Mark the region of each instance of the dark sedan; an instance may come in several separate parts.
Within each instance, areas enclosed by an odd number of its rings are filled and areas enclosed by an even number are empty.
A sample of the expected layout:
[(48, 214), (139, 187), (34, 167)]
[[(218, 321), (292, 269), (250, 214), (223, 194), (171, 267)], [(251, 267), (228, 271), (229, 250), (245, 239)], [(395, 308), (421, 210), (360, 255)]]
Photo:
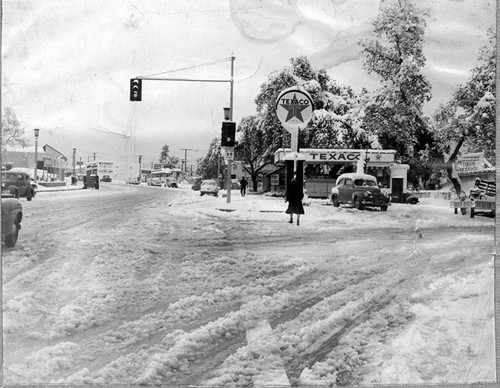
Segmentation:
[(332, 190), (331, 200), (333, 205), (337, 207), (341, 204), (349, 205), (360, 210), (366, 207), (378, 207), (385, 212), (390, 204), (390, 198), (384, 195), (380, 190), (377, 183), (376, 177), (367, 174), (351, 173), (341, 174), (337, 179), (336, 185)]
[(21, 203), (17, 199), (13, 198), (2, 198), (1, 207), (1, 220), (2, 242), (5, 246), (10, 248), (15, 246), (17, 242), (19, 231), (21, 228), (21, 221), (23, 216)]

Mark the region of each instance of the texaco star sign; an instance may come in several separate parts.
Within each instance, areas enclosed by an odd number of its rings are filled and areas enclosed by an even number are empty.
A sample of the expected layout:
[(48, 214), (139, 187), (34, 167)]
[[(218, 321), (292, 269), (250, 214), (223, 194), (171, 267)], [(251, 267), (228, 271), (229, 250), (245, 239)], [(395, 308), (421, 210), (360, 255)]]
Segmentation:
[(291, 132), (305, 127), (312, 117), (313, 111), (313, 102), (311, 96), (304, 90), (298, 87), (291, 87), (281, 92), (276, 102), (276, 113), (284, 128)]

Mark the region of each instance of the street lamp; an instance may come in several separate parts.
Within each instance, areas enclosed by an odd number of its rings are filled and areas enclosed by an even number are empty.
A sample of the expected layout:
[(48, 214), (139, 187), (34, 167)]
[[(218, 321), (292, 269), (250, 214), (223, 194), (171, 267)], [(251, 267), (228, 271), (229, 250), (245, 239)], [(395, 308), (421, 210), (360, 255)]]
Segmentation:
[(34, 182), (37, 183), (37, 171), (38, 153), (38, 141), (39, 133), (40, 129), (36, 128), (34, 129), (35, 143), (35, 158), (34, 165)]

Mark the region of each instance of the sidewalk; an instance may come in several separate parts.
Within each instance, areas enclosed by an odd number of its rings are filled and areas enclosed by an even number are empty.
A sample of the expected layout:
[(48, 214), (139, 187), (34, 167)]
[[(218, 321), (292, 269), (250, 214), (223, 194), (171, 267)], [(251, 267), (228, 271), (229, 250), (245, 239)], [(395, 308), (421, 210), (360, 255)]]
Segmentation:
[[(217, 199), (215, 208), (219, 211), (227, 212), (242, 211), (246, 212), (248, 211), (266, 213), (283, 213), (285, 207), (283, 198), (279, 197), (275, 197), (260, 193), (248, 193), (243, 198), (238, 190), (232, 190), (231, 193), (230, 203), (227, 203), (226, 190), (221, 190)], [(66, 186), (46, 187), (38, 185), (37, 193), (83, 190), (83, 184), (79, 181), (77, 185), (73, 185), (67, 182)], [(191, 189), (186, 187), (186, 190), (191, 191)]]
[(221, 211), (232, 212), (237, 210), (240, 211), (258, 211), (262, 213), (282, 213), (284, 210), (284, 199), (280, 197), (275, 197), (268, 195), (259, 193), (255, 194), (251, 193), (247, 193), (245, 197), (242, 197), (239, 192), (235, 190), (231, 192), (230, 202), (227, 203), (226, 190), (220, 190), (216, 208)]
[(74, 190), (80, 190), (84, 189), (82, 184), (78, 185), (74, 185), (68, 184), (65, 186), (48, 187), (42, 186), (38, 183), (38, 188), (36, 189), (36, 193), (45, 192), (69, 191)]

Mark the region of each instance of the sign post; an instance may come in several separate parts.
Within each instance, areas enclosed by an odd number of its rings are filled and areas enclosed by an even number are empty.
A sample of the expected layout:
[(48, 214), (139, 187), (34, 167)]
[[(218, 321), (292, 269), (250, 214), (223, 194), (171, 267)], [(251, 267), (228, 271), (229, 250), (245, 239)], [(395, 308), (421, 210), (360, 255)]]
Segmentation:
[(279, 95), (276, 102), (276, 113), (283, 126), (291, 135), (291, 152), (294, 153), (294, 170), (297, 166), (297, 159), (299, 150), (298, 145), (298, 139), (300, 128), (304, 128), (308, 123), (312, 117), (314, 107), (313, 106), (313, 101), (309, 93), (302, 88), (297, 86), (284, 89)]
[(295, 86), (284, 90), (279, 95), (276, 102), (276, 113), (283, 126), (291, 135), (291, 152), (285, 156), (286, 170), (286, 179), (285, 183), (287, 191), (289, 182), (293, 179), (295, 174), (298, 182), (302, 188), (303, 183), (303, 163), (304, 159), (301, 155), (300, 166), (298, 166), (299, 153), (298, 140), (300, 128), (305, 128), (312, 117), (313, 111), (313, 101), (310, 95), (301, 87)]
[(227, 203), (231, 203), (231, 192), (232, 182), (231, 178), (232, 174), (231, 170), (232, 166), (232, 163), (234, 159), (234, 147), (223, 147), (225, 164), (226, 162), (227, 164), (227, 169), (226, 182), (227, 194), (226, 199)]

